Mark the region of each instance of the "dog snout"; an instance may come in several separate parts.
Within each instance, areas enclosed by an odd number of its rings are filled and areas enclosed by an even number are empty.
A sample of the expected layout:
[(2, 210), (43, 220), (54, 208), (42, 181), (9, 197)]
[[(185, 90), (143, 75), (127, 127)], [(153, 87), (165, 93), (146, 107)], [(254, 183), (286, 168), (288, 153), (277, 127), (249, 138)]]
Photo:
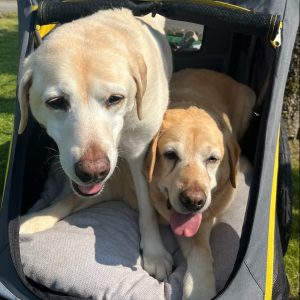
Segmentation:
[(206, 197), (205, 193), (201, 190), (199, 189), (189, 189), (182, 191), (179, 196), (179, 199), (182, 205), (189, 211), (194, 212), (198, 211), (204, 206), (206, 201)]
[(96, 182), (100, 182), (104, 180), (107, 176), (109, 174), (110, 168), (110, 164), (109, 159), (106, 157), (94, 161), (88, 160), (82, 160), (78, 161), (75, 165), (75, 172), (77, 176), (81, 181), (85, 183)]
[(95, 144), (91, 144), (84, 153), (80, 159), (75, 165), (75, 173), (80, 180), (84, 183), (99, 182), (103, 181), (106, 178), (110, 171), (110, 161), (106, 155), (106, 154), (100, 147)]

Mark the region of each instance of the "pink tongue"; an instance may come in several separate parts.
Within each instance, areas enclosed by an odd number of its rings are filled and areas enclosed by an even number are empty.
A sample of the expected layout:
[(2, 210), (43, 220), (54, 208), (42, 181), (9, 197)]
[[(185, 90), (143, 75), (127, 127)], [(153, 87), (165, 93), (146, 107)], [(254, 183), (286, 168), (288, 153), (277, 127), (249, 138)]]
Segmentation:
[(174, 234), (181, 236), (190, 237), (194, 236), (197, 232), (200, 226), (202, 218), (202, 214), (200, 213), (181, 214), (173, 210), (171, 215), (170, 222), (171, 227)]
[(95, 194), (97, 193), (102, 189), (103, 185), (99, 183), (94, 183), (96, 184), (91, 184), (86, 186), (82, 186), (78, 185), (78, 189), (82, 192), (81, 193), (89, 195)]

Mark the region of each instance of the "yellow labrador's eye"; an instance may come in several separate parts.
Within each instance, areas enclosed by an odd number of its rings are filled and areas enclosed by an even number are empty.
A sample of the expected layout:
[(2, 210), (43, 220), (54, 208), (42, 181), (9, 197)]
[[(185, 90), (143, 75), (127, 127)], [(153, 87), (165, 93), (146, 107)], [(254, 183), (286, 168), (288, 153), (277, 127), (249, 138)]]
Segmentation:
[(211, 164), (215, 164), (218, 160), (219, 162), (219, 158), (215, 156), (211, 155), (207, 160), (207, 163)]
[(63, 97), (54, 97), (49, 99), (45, 102), (48, 107), (55, 110), (68, 111), (70, 108), (70, 103)]
[(124, 98), (124, 96), (122, 95), (111, 95), (107, 100), (106, 102), (108, 106), (110, 106), (120, 103)]
[(179, 158), (176, 152), (171, 150), (167, 150), (169, 151), (164, 152), (164, 154), (163, 154), (165, 158), (167, 158), (169, 160), (174, 161), (178, 161), (179, 159)]

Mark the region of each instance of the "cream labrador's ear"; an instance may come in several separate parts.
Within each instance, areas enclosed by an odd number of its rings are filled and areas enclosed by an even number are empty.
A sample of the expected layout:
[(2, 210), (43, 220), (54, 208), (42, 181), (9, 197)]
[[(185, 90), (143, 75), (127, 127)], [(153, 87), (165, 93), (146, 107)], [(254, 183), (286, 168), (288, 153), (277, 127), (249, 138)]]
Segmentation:
[(227, 140), (227, 149), (229, 158), (230, 172), (230, 179), (232, 187), (236, 188), (236, 178), (240, 153), (240, 149), (239, 145), (236, 140), (230, 132), (230, 136)]
[(154, 137), (150, 146), (145, 156), (144, 165), (144, 174), (147, 179), (148, 182), (151, 183), (153, 176), (154, 169), (155, 167), (156, 157), (158, 142), (160, 136), (160, 132), (158, 132), (155, 137)]
[(136, 100), (137, 114), (140, 121), (143, 118), (142, 111), (142, 100), (144, 96), (147, 86), (147, 67), (144, 60), (140, 54), (134, 56), (134, 65), (132, 69), (133, 69), (133, 77), (137, 87)]
[(32, 82), (32, 71), (33, 70), (29, 69), (24, 72), (24, 73), (19, 83), (18, 92), (18, 96), (21, 114), (21, 118), (18, 131), (18, 134), (22, 134), (26, 128), (28, 120), (29, 102), (29, 90), (31, 86)]

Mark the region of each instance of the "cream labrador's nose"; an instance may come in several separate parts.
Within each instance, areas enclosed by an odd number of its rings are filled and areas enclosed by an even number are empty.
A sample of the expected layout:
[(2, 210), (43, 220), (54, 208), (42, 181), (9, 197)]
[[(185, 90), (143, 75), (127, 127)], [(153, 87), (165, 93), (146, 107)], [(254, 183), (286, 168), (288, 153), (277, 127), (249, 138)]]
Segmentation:
[(106, 178), (110, 171), (110, 162), (108, 158), (101, 148), (93, 145), (88, 148), (78, 162), (75, 163), (75, 173), (80, 180), (84, 183), (99, 182), (103, 181)]

